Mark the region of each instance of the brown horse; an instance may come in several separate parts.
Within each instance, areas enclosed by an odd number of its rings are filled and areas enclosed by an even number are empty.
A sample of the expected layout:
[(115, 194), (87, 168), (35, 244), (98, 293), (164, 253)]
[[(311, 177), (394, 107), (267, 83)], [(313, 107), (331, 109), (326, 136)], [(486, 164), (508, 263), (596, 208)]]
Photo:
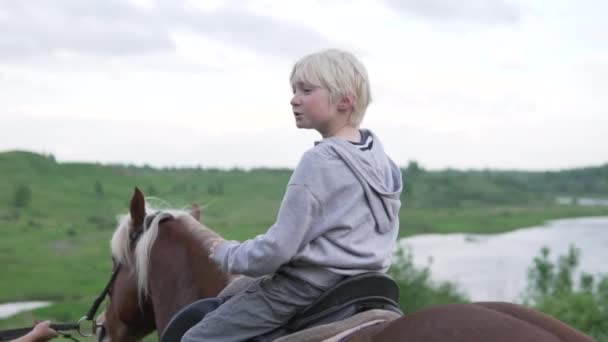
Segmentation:
[[(105, 311), (97, 320), (101, 327), (98, 337), (99, 341), (121, 342), (138, 340), (157, 329), (159, 337), (173, 316), (182, 308), (201, 298), (216, 297), (220, 291), (229, 284), (233, 277), (220, 271), (208, 257), (208, 247), (222, 237), (199, 223), (200, 211), (186, 212), (173, 212), (171, 216), (158, 215), (153, 218), (147, 218), (143, 194), (136, 189), (131, 201), (130, 214), (123, 217), (112, 239), (112, 249), (114, 268), (120, 267), (111, 286)], [(496, 302), (439, 305), (406, 315), (388, 322), (376, 324), (359, 330), (342, 341), (388, 341), (515, 342), (593, 342), (591, 338), (563, 323), (542, 313), (520, 305)]]

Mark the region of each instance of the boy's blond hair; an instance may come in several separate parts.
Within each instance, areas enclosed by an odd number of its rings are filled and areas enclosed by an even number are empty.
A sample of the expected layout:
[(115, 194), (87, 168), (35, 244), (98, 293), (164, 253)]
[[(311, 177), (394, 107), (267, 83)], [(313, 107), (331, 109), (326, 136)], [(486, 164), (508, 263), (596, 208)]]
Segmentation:
[(371, 94), (368, 75), (365, 67), (355, 56), (347, 52), (335, 49), (330, 49), (307, 55), (302, 58), (293, 66), (290, 77), (290, 83), (295, 89), (295, 84), (300, 82), (314, 86), (322, 87), (328, 90), (330, 95), (330, 102), (335, 103), (345, 96), (353, 95), (355, 99), (352, 112), (350, 118), (350, 124), (354, 126), (358, 127), (363, 119), (367, 108), (371, 100)]

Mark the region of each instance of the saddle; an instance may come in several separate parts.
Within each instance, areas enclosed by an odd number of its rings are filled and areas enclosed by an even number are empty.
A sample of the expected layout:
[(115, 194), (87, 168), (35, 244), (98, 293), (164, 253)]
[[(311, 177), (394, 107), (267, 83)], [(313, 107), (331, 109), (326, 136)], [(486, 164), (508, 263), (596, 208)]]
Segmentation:
[[(315, 301), (296, 315), (285, 325), (264, 335), (257, 337), (249, 341), (258, 342), (268, 342), (299, 331), (340, 321), (369, 310), (379, 310), (388, 311), (394, 315), (399, 316), (403, 315), (398, 303), (399, 297), (399, 288), (392, 278), (383, 273), (371, 272), (346, 278), (327, 291)], [(180, 341), (185, 332), (203, 319), (206, 314), (214, 310), (229, 298), (209, 298), (197, 301), (180, 310), (171, 320), (162, 334), (161, 342), (175, 342)]]

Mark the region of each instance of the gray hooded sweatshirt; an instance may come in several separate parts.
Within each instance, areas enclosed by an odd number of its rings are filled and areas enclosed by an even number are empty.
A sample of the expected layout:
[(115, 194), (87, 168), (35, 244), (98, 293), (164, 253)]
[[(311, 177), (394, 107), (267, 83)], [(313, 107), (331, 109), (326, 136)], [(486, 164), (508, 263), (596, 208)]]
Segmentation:
[(226, 272), (256, 277), (273, 273), (279, 270), (321, 287), (329, 287), (344, 277), (371, 271), (387, 272), (399, 229), (400, 194), (402, 189), (401, 171), (385, 153), (379, 140), (370, 130), (365, 130), (366, 141), (362, 144), (354, 144), (340, 138), (328, 138), (316, 143), (315, 147), (307, 151), (294, 171), (288, 185), (275, 223), (266, 233), (244, 242), (228, 241), (218, 246), (211, 257)]

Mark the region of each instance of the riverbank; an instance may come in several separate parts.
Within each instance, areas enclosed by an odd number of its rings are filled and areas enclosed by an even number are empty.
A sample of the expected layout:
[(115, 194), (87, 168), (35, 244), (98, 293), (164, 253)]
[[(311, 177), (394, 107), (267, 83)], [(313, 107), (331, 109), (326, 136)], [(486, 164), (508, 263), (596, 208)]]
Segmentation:
[(400, 237), (409, 237), (424, 234), (439, 234), (466, 233), (485, 234), (502, 233), (542, 225), (551, 220), (590, 217), (599, 217), (608, 215), (608, 207), (602, 206), (593, 207), (587, 206), (548, 204), (536, 204), (524, 206), (491, 206), (468, 208), (410, 208), (406, 206), (400, 211)]

